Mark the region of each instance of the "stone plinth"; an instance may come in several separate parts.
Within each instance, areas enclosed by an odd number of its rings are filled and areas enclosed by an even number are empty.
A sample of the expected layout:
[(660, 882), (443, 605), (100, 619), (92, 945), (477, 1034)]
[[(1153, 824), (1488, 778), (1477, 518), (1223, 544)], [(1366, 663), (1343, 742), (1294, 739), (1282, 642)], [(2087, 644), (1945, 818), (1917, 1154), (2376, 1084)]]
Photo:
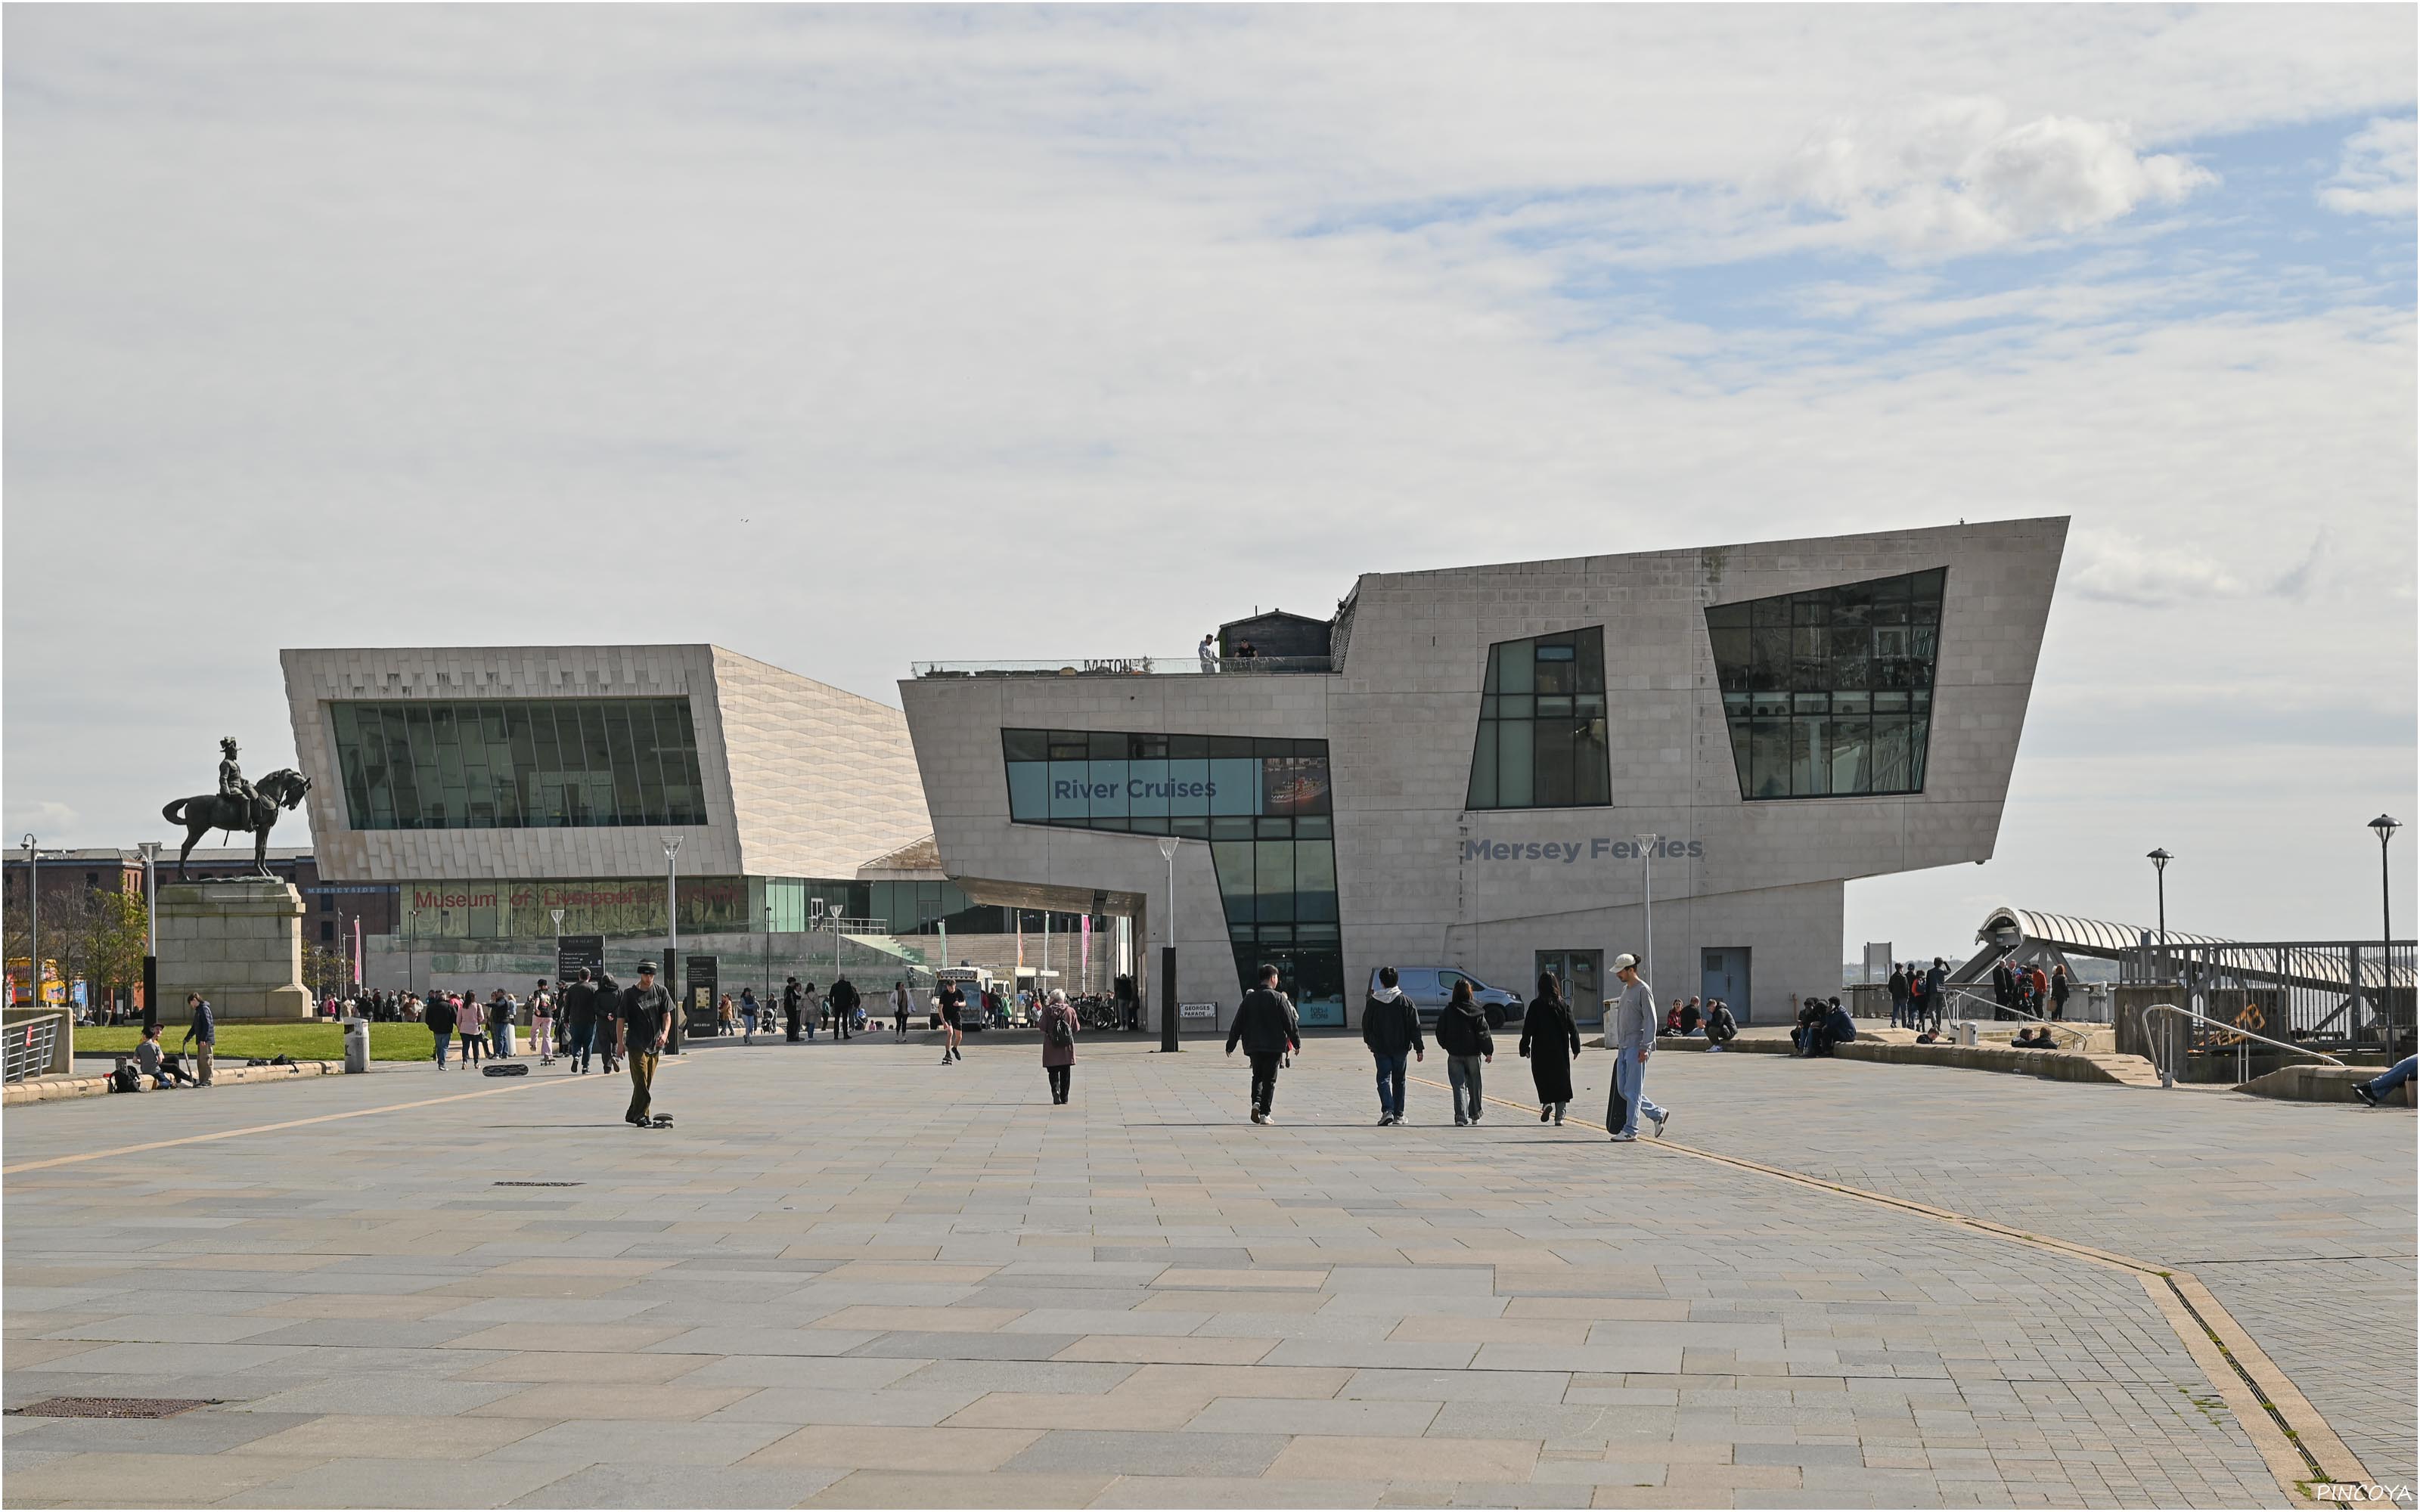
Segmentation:
[(163, 884), (158, 898), (158, 981), (163, 1025), (181, 1021), (187, 994), (198, 992), (212, 1003), (219, 1022), (307, 1019), (313, 1000), (302, 981), (302, 899), (292, 885), (273, 878)]

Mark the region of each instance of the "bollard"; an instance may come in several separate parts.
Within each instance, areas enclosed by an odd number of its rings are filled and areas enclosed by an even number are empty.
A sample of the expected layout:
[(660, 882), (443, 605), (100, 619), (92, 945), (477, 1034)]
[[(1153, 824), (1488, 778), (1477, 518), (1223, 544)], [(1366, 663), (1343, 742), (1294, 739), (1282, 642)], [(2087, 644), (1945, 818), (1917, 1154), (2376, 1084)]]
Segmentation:
[(355, 1017), (343, 1020), (345, 1072), (349, 1074), (365, 1073), (370, 1070), (369, 1026), (366, 1020)]

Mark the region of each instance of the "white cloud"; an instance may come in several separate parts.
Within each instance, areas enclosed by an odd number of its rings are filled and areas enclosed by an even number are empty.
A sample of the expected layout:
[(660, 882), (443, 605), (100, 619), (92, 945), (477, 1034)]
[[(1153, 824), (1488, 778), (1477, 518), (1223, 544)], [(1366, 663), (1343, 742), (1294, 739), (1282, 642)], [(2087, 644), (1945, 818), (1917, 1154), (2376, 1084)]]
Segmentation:
[(2147, 542), (2128, 531), (2104, 529), (2080, 529), (2071, 535), (2070, 548), (2074, 566), (2064, 575), (2067, 587), (2086, 597), (2138, 607), (2164, 608), (2183, 602), (2238, 597), (2245, 592), (2243, 581), (2187, 542)]
[(1839, 121), (1810, 136), (1770, 180), (1779, 194), (1834, 217), (1839, 244), (1869, 245), (1916, 258), (1978, 253), (2043, 235), (2069, 236), (2105, 225), (2146, 205), (2173, 204), (2217, 177), (2181, 156), (2138, 152), (2126, 123), (2048, 116), (2011, 125), (2006, 106), (1994, 98), (1936, 100), (1904, 112)]
[(2415, 193), (2415, 139), (2420, 139), (2420, 118), (2380, 119), (2347, 139), (2336, 174), (2318, 192), (2320, 205), (2338, 213), (2410, 217), (2420, 205), (2420, 193)]
[(32, 833), (45, 847), (57, 842), (52, 838), (77, 830), (80, 816), (75, 809), (64, 803), (44, 800), (23, 805), (11, 805), (5, 825), (12, 842), (18, 835)]

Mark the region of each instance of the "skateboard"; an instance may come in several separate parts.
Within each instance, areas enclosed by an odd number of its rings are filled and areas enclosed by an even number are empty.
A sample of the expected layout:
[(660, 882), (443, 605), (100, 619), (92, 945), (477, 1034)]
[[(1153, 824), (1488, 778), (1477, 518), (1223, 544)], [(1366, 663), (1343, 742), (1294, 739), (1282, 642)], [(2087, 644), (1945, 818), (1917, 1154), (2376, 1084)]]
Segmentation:
[(512, 1076), (520, 1076), (529, 1074), (529, 1067), (522, 1063), (514, 1062), (500, 1064), (490, 1064), (483, 1067), (483, 1074), (490, 1077)]
[(672, 1116), (667, 1114), (658, 1114), (653, 1116), (651, 1121), (652, 1127), (667, 1129), (674, 1127), (674, 1120)]

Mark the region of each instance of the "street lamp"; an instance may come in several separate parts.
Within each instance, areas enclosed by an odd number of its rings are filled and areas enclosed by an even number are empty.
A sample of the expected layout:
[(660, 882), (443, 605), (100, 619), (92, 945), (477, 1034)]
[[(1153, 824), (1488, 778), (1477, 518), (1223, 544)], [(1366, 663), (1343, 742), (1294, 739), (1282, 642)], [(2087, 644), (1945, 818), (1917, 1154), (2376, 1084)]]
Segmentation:
[(2391, 1055), (2393, 1047), (2392, 1013), (2392, 928), (2388, 846), (2393, 835), (2400, 826), (2399, 821), (2382, 813), (2367, 824), (2380, 840), (2381, 859), (2381, 938), (2380, 1015), (2383, 1046)]
[(158, 1025), (157, 984), (156, 864), (161, 849), (161, 841), (139, 841), (138, 846), (144, 861), (144, 881), (147, 914), (147, 951), (144, 964), (144, 1009), (146, 1028)]
[(660, 836), (667, 863), (668, 896), (667, 901), (668, 948), (664, 964), (666, 980), (673, 986), (674, 1011), (671, 1017), (668, 1050), (675, 1054), (680, 1053), (684, 1014), (679, 993), (677, 912), (676, 878), (676, 857), (683, 837), (676, 835)]
[[(810, 929), (814, 932), (820, 932), (824, 926), (823, 921), (827, 913), (827, 902), (819, 897), (809, 899)], [(944, 936), (942, 954), (944, 966), (948, 964), (946, 960), (946, 937)], [(838, 953), (837, 940), (835, 937), (835, 973), (837, 972)], [(810, 952), (809, 964), (812, 968), (812, 950)]]
[(1175, 931), (1176, 919), (1173, 859), (1181, 841), (1176, 836), (1158, 838), (1157, 846), (1167, 865), (1168, 887), (1168, 910), (1162, 963), (1162, 1026), (1160, 1050), (1166, 1054), (1179, 1051)]
[(1652, 986), (1654, 980), (1652, 952), (1652, 860), (1659, 836), (1651, 832), (1633, 836), (1639, 846), (1643, 866), (1644, 948), (1645, 978)]
[(2164, 869), (2173, 856), (2163, 848), (2147, 853), (2146, 858), (2153, 863), (2157, 876), (2158, 906), (2159, 969), (2166, 970), (2165, 956), (2167, 942), (2164, 921)]
[(21, 844), (27, 856), (29, 893), (29, 973), (32, 982), (32, 1002), (37, 1009), (46, 1006), (41, 957), (39, 947), (39, 851), (36, 837), (29, 831), (23, 837)]
[(763, 995), (766, 1000), (769, 1000), (769, 940), (773, 912), (772, 906), (769, 902), (764, 905), (763, 964)]

